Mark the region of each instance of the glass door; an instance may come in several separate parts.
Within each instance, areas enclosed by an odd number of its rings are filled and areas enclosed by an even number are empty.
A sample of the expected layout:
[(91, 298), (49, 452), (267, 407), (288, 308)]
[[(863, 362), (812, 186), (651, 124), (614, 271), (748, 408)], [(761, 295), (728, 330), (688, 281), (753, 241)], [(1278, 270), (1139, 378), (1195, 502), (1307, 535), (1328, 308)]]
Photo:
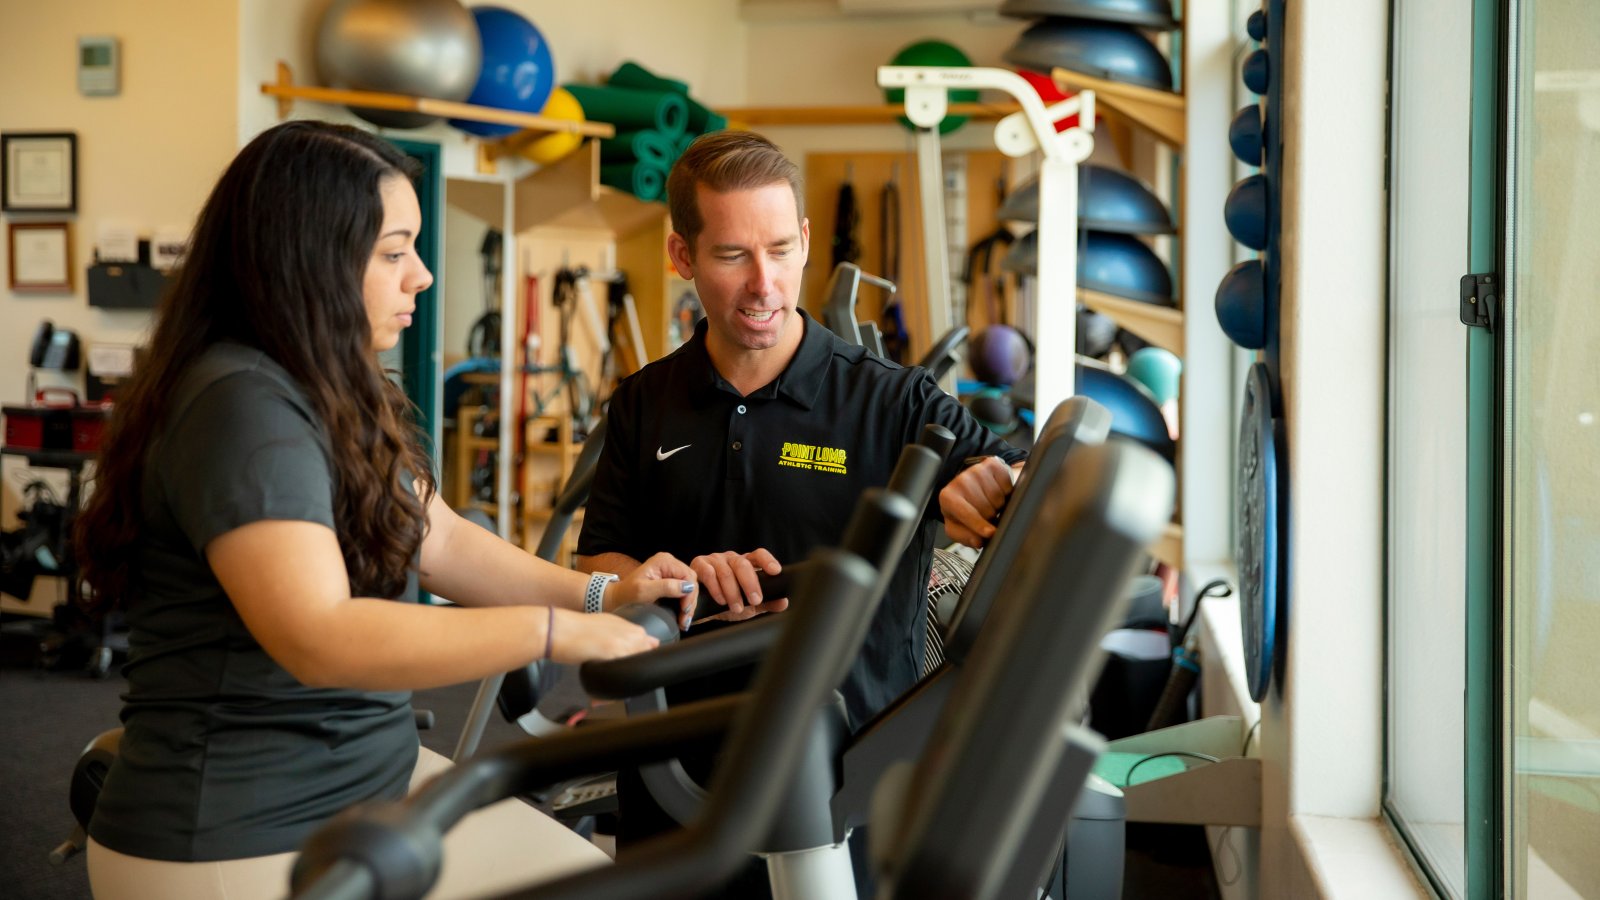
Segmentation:
[(1591, 0), (1512, 0), (1507, 21), (1504, 248), (1508, 308), (1500, 337), (1503, 417), (1503, 589), (1506, 598), (1504, 691), (1506, 733), (1504, 831), (1505, 890), (1514, 897), (1600, 897), (1600, 570), (1600, 295), (1600, 11)]
[(1468, 334), (1459, 321), (1457, 283), (1469, 264), (1469, 198), (1463, 190), (1470, 172), (1472, 21), (1453, 0), (1426, 0), (1392, 4), (1387, 491), (1387, 686), (1385, 810), (1441, 897), (1468, 897), (1464, 791), (1467, 618), (1465, 521), (1467, 516)]

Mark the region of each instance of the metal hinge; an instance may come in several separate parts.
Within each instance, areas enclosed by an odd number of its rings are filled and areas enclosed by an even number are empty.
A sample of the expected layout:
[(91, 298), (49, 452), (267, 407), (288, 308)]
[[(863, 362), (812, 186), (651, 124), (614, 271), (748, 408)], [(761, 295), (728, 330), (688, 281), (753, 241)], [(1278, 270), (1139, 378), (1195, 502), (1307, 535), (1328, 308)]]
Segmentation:
[(1462, 277), (1460, 283), (1460, 318), (1463, 324), (1485, 328), (1492, 332), (1496, 331), (1501, 309), (1500, 293), (1495, 276), (1491, 274), (1471, 274)]

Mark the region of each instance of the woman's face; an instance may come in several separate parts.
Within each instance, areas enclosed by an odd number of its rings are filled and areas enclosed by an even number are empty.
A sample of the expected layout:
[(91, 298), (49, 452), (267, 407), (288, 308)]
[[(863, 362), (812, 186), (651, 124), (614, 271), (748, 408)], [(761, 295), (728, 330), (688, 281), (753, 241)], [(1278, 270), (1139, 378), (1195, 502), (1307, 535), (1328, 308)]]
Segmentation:
[(420, 206), (413, 188), (407, 179), (398, 175), (385, 178), (379, 185), (384, 212), (382, 225), (364, 276), (363, 295), (371, 330), (372, 349), (379, 352), (391, 349), (399, 342), (401, 331), (412, 323), (416, 295), (432, 285), (432, 275), (416, 253), (415, 242), (421, 226)]

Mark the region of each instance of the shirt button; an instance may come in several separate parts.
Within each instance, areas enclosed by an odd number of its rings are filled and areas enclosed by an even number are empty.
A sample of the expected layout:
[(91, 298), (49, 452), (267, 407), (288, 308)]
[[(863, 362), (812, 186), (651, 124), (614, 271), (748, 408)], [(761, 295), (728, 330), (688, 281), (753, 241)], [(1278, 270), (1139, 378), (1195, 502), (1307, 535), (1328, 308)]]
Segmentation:
[(739, 414), (745, 414), (747, 410), (745, 405), (740, 405), (736, 407)]
[(732, 442), (732, 448), (734, 451), (738, 451), (742, 449), (742, 443), (738, 441)]

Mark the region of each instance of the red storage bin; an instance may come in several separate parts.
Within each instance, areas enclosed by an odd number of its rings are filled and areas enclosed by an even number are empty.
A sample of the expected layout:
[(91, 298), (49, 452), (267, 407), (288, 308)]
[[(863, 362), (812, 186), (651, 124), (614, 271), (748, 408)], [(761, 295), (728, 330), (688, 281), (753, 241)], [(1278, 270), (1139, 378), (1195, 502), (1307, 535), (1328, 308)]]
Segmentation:
[(109, 418), (110, 408), (101, 406), (85, 406), (70, 410), (71, 428), (71, 449), (76, 452), (89, 453), (98, 453)]
[(0, 408), (5, 418), (5, 445), (9, 448), (28, 450), (71, 450), (74, 446), (72, 410), (64, 408), (5, 406)]

